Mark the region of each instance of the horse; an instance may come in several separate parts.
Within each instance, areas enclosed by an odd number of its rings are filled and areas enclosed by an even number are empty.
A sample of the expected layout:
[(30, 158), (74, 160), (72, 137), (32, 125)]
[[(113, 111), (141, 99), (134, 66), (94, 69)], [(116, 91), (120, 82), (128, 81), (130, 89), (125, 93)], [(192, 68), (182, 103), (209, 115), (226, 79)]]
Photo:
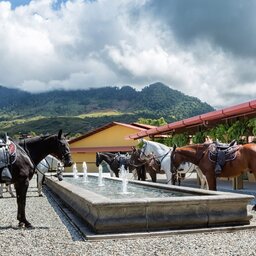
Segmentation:
[(128, 154), (112, 153), (106, 152), (102, 153), (100, 152), (96, 152), (96, 166), (98, 167), (103, 161), (107, 163), (110, 168), (110, 172), (114, 172), (116, 177), (119, 177), (119, 175), (120, 168), (123, 164), (125, 169), (129, 169), (131, 172), (134, 168), (130, 163), (130, 155)]
[(143, 159), (147, 158), (147, 157), (153, 153), (154, 154), (156, 159), (160, 162), (160, 170), (165, 172), (167, 179), (167, 184), (170, 184), (172, 181), (172, 174), (170, 168), (170, 158), (172, 149), (165, 145), (157, 142), (152, 141), (148, 141), (144, 139), (142, 139), (139, 141), (143, 143), (141, 150), (140, 158)]
[[(33, 138), (27, 138), (23, 139), (17, 143), (10, 138), (10, 142), (16, 150), (15, 153), (15, 160), (8, 165), (11, 175), (11, 183), (13, 183), (16, 191), (17, 211), (17, 219), (19, 223), (18, 226), (22, 228), (33, 228), (32, 224), (27, 220), (25, 212), (26, 198), (29, 182), (32, 178), (35, 172), (35, 168), (47, 155), (51, 154), (55, 156), (64, 163), (65, 167), (72, 165), (71, 155), (68, 143), (65, 137), (62, 133), (61, 129), (58, 134), (54, 135), (41, 136), (37, 136)], [(2, 176), (0, 182), (3, 183)]]
[(57, 175), (59, 180), (61, 180), (60, 173), (60, 172), (64, 171), (62, 170), (63, 168), (61, 162), (55, 157), (51, 155), (47, 155), (36, 167), (37, 179), (37, 184), (38, 194), (41, 198), (42, 194), (42, 188), (43, 182), (45, 175), (46, 172), (51, 171), (57, 171)]
[[(196, 170), (200, 179), (201, 185), (201, 186), (205, 186), (205, 178), (202, 173), (200, 169), (195, 165), (190, 164), (192, 163), (187, 163), (183, 165), (179, 166), (178, 166), (176, 170), (171, 170), (171, 155), (173, 148), (171, 148), (161, 143), (156, 142), (152, 141), (148, 141), (143, 139), (139, 141), (143, 143), (143, 145), (141, 149), (141, 154), (139, 158), (144, 159), (149, 155), (153, 153), (154, 154), (156, 159), (160, 162), (160, 171), (164, 171), (166, 175), (167, 179), (167, 184), (171, 184), (175, 185), (176, 180), (175, 171), (179, 171), (180, 167), (181, 172), (186, 173)], [(184, 161), (179, 163), (181, 164), (185, 162)]]
[(152, 182), (156, 182), (156, 174), (159, 173), (164, 173), (164, 172), (160, 170), (160, 164), (156, 159), (154, 155), (152, 154), (143, 159), (140, 158), (141, 153), (141, 149), (137, 149), (134, 147), (133, 147), (130, 159), (130, 164), (135, 167), (137, 172), (137, 176), (138, 180), (146, 181), (146, 173), (150, 173), (149, 174), (152, 180)]
[(236, 177), (240, 175), (246, 171), (251, 171), (256, 179), (256, 144), (247, 144), (234, 146), (234, 150), (235, 156), (231, 159), (225, 162), (220, 173), (216, 173), (216, 168), (215, 170), (216, 163), (210, 159), (211, 147), (212, 143), (206, 143), (202, 144), (195, 144), (189, 145), (182, 147), (174, 148), (172, 153), (171, 160), (172, 165), (171, 168), (174, 169), (182, 163), (182, 162), (187, 161), (199, 166), (203, 173), (206, 177), (208, 184), (210, 190), (216, 190), (217, 186), (216, 177), (224, 177), (229, 178)]
[[(47, 155), (36, 167), (37, 180), (37, 184), (38, 194), (41, 198), (42, 194), (42, 188), (44, 177), (46, 172), (54, 170), (57, 171), (57, 175), (59, 180), (61, 179), (60, 176), (60, 172), (58, 172), (59, 168), (61, 168), (61, 163), (58, 159), (51, 155)], [(13, 193), (12, 184), (6, 185), (8, 184), (1, 183), (0, 186), (0, 198), (3, 198), (3, 191), (5, 187), (7, 193), (8, 191), (9, 193), (12, 196), (10, 197), (15, 197), (15, 194)]]
[(196, 172), (200, 181), (200, 188), (203, 189), (209, 190), (209, 188), (207, 180), (205, 176), (199, 167), (195, 165), (188, 162), (182, 162), (177, 169), (173, 170), (171, 170), (172, 174), (176, 177), (173, 178), (173, 185), (175, 185), (176, 180), (178, 183), (178, 185), (181, 185), (181, 180), (184, 180), (187, 174), (194, 172), (192, 171), (196, 171)]
[(3, 192), (5, 188), (7, 193), (8, 191), (9, 193), (11, 196), (11, 197), (15, 197), (15, 194), (13, 193), (13, 189), (11, 184), (7, 184), (1, 183), (0, 186), (0, 198), (3, 198)]

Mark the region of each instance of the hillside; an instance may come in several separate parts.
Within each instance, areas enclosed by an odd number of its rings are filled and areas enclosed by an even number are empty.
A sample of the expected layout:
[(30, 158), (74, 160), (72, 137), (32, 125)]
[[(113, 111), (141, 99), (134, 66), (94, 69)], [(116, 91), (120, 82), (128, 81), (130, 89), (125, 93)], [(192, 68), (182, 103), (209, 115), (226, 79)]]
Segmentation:
[(70, 91), (58, 90), (44, 93), (34, 94), (14, 89), (10, 89), (0, 86), (0, 93), (1, 97), (0, 106), (0, 130), (6, 131), (10, 134), (26, 133), (32, 131), (36, 133), (48, 133), (56, 132), (59, 128), (63, 128), (74, 134), (79, 132), (83, 133), (112, 121), (126, 122), (127, 123), (136, 122), (140, 117), (155, 119), (162, 117), (168, 122), (170, 122), (208, 112), (213, 110), (212, 106), (202, 102), (197, 98), (188, 96), (161, 83), (157, 83), (144, 87), (141, 91), (137, 91), (133, 88), (129, 86), (120, 87), (108, 87), (84, 90), (76, 90)]

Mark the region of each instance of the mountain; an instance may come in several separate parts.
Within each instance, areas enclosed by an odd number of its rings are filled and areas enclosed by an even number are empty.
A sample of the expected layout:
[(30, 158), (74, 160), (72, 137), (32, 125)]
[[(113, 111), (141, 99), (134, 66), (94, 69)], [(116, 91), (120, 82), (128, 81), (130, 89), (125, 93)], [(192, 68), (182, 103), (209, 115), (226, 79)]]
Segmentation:
[(30, 93), (15, 89), (9, 89), (0, 85), (0, 93), (1, 97), (0, 104), (0, 130), (6, 131), (10, 134), (24, 133), (32, 131), (36, 133), (52, 133), (61, 128), (67, 129), (74, 134), (79, 132), (83, 133), (112, 121), (126, 122), (127, 123), (135, 122), (140, 118), (147, 118), (156, 119), (163, 117), (168, 122), (175, 121), (208, 112), (215, 110), (209, 104), (201, 102), (198, 98), (188, 96), (161, 83), (156, 83), (145, 87), (140, 92), (129, 86), (96, 88), (85, 90), (75, 90), (71, 91), (59, 90), (35, 94)]

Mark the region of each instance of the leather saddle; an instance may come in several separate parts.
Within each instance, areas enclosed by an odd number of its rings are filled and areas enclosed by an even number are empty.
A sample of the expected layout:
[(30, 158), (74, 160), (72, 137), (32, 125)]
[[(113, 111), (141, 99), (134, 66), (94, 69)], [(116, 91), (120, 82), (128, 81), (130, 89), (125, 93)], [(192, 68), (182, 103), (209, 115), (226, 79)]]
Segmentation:
[(16, 159), (16, 145), (10, 140), (9, 139), (7, 135), (6, 134), (0, 138), (0, 164), (1, 180), (7, 182), (11, 180), (12, 178), (9, 168), (15, 161)]
[(231, 161), (235, 159), (237, 154), (237, 150), (239, 149), (239, 144), (238, 146), (236, 140), (234, 140), (230, 143), (226, 144), (217, 142), (213, 142), (209, 147), (209, 160), (213, 162), (215, 162), (215, 171), (216, 175), (220, 175), (222, 170), (224, 166), (227, 161)]

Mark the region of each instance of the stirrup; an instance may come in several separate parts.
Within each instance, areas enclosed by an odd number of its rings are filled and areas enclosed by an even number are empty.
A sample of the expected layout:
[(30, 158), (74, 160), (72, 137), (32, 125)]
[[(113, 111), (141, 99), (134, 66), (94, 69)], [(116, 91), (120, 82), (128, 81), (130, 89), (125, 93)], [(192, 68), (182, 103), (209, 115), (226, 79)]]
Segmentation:
[(2, 181), (9, 182), (12, 180), (12, 176), (10, 170), (6, 167), (4, 167), (2, 171), (1, 176)]
[(219, 164), (216, 164), (215, 169), (215, 173), (216, 175), (220, 175), (222, 170), (222, 169)]

